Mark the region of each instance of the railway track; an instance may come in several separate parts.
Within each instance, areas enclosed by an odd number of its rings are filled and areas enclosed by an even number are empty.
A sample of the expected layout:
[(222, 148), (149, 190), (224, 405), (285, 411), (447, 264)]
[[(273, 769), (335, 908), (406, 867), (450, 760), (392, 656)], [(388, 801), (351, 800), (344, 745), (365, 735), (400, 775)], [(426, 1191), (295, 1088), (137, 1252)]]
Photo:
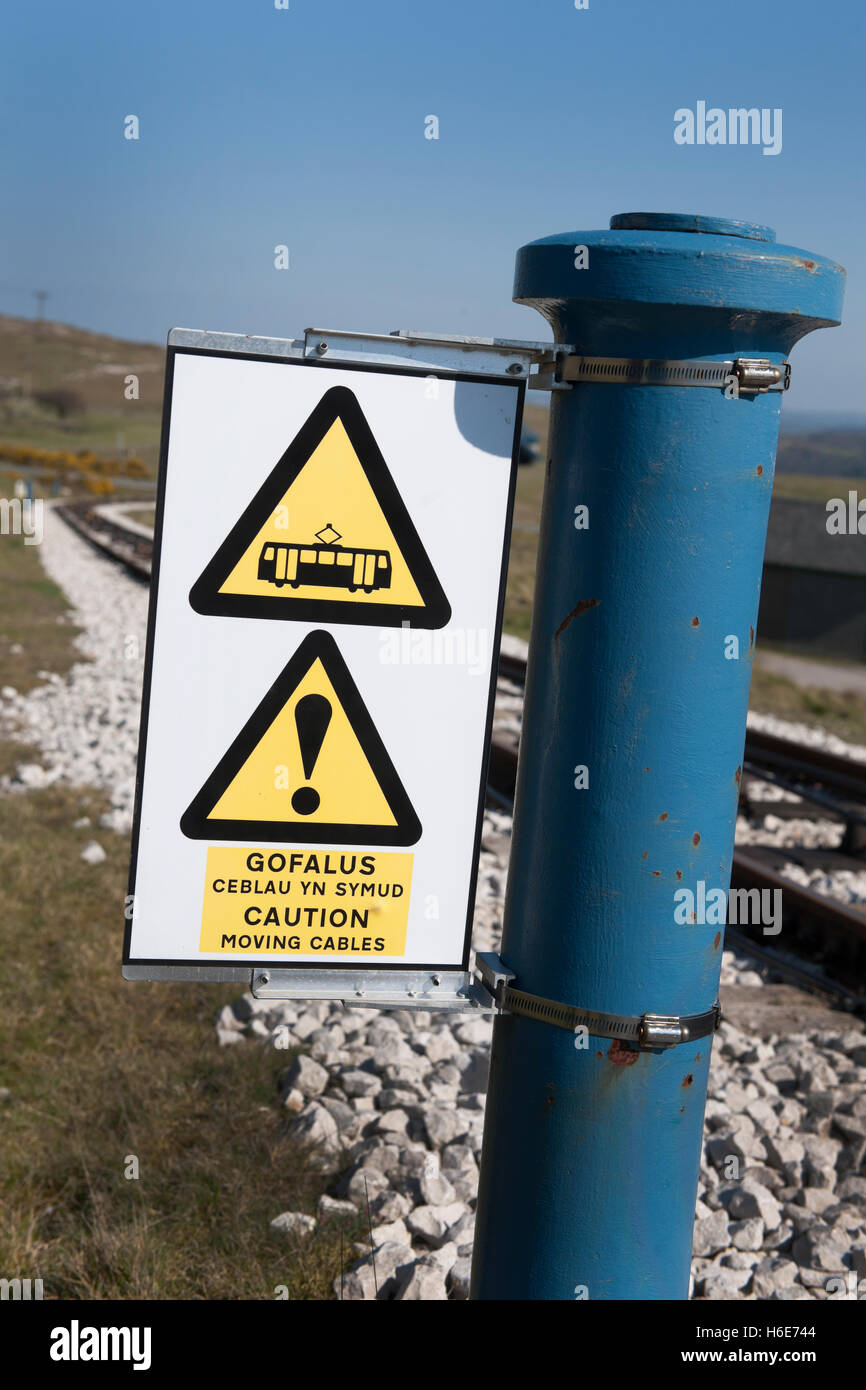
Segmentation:
[(98, 550), (116, 560), (137, 578), (150, 582), (153, 542), (148, 538), (137, 534), (115, 521), (100, 515), (98, 509), (99, 503), (90, 501), (75, 501), (58, 505), (54, 509), (68, 525)]
[[(838, 849), (786, 846), (778, 848), (754, 845), (734, 850), (731, 888), (783, 890), (785, 953), (768, 944), (759, 927), (728, 924), (727, 940), (802, 988), (833, 997), (849, 1008), (866, 1006), (866, 912), (792, 881), (778, 870), (788, 863), (810, 869), (866, 871), (866, 764), (749, 728), (746, 739), (739, 812), (758, 823), (768, 814), (783, 819), (819, 819), (838, 823), (844, 828)], [(98, 504), (88, 501), (65, 503), (56, 510), (88, 542), (123, 565), (138, 579), (150, 581), (153, 542), (98, 513)], [(513, 804), (518, 758), (518, 739), (499, 736), (494, 728), (488, 775), (489, 798), (506, 809)], [(499, 699), (515, 708), (521, 703), (526, 674), (525, 658), (503, 651), (499, 663)], [(761, 795), (761, 784), (772, 784), (796, 799), (769, 800)]]

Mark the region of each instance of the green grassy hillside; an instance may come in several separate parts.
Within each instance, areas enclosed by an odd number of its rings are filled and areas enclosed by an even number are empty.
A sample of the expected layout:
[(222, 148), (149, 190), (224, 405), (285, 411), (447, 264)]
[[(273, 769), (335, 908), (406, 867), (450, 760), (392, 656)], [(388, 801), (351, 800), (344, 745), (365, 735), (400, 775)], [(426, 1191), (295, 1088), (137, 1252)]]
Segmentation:
[[(36, 321), (0, 315), (0, 442), (54, 450), (88, 448), (101, 455), (136, 454), (155, 471), (158, 454), (165, 352), (159, 345), (132, 343), (60, 323)], [(139, 400), (125, 400), (124, 379), (131, 374), (139, 377)]]

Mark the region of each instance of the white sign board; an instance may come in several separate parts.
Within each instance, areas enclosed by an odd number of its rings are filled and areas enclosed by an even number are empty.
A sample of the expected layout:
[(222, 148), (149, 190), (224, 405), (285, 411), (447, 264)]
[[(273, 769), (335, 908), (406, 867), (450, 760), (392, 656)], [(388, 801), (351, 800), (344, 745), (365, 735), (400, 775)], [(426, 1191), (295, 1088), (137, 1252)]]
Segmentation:
[(213, 346), (214, 336), (183, 332), (170, 337), (124, 972), (127, 978), (244, 978), (257, 968), (466, 971), (523, 394), (523, 380), (392, 361), (322, 362), (287, 342), (262, 353)]

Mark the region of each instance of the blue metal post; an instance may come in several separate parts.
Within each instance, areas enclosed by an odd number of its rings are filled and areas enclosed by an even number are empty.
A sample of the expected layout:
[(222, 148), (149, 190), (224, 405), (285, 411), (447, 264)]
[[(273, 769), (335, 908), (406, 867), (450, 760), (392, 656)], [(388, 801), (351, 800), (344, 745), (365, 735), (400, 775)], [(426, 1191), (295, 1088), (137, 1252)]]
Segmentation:
[[(554, 392), (510, 868), (501, 955), (522, 991), (586, 1009), (624, 1015), (701, 1013), (717, 999), (723, 931), (713, 923), (675, 920), (675, 891), (729, 887), (763, 554), (776, 453), (781, 394), (727, 396), (724, 390), (665, 385), (582, 383)], [(477, 1215), (473, 1299), (661, 1299), (686, 1297), (711, 1041), (708, 1037), (665, 1050), (639, 1051), (607, 1037), (582, 1038), (546, 1022), (507, 1014), (496, 1019)], [(743, 356), (781, 363), (800, 336), (840, 319), (844, 271), (828, 260), (777, 243), (770, 228), (686, 215), (630, 214), (611, 219), (611, 230), (562, 234), (529, 244), (518, 252), (514, 298), (541, 310), (561, 341), (587, 356), (722, 361)]]

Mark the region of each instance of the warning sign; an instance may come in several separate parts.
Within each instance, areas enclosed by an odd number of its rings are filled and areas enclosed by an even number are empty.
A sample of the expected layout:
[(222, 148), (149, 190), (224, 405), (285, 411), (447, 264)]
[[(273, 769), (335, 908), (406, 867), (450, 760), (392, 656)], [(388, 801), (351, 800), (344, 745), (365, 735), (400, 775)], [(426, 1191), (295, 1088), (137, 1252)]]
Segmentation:
[(208, 849), (200, 944), (202, 951), (216, 953), (360, 956), (400, 956), (404, 954), (413, 862), (412, 854), (389, 853), (256, 849), (216, 846)]
[(169, 341), (130, 879), (125, 909), (124, 978), (230, 980), (274, 990), (314, 988), (317, 997), (412, 998), (418, 984), (442, 1006), (466, 1005), (476, 869), (479, 855), (522, 404), (531, 356), (513, 344), (463, 345), (329, 335), (328, 356), (314, 351), (324, 339), (271, 340), (175, 329)]
[(438, 628), (448, 623), (451, 609), (415, 527), (354, 393), (345, 386), (328, 389), (192, 588), (189, 601), (196, 612), (254, 618), (285, 619)]
[(304, 640), (231, 745), (181, 819), (181, 830), (192, 838), (248, 840), (257, 836), (276, 841), (363, 843), (410, 845), (420, 838), (421, 825), (333, 637), (323, 631), (314, 631)]

